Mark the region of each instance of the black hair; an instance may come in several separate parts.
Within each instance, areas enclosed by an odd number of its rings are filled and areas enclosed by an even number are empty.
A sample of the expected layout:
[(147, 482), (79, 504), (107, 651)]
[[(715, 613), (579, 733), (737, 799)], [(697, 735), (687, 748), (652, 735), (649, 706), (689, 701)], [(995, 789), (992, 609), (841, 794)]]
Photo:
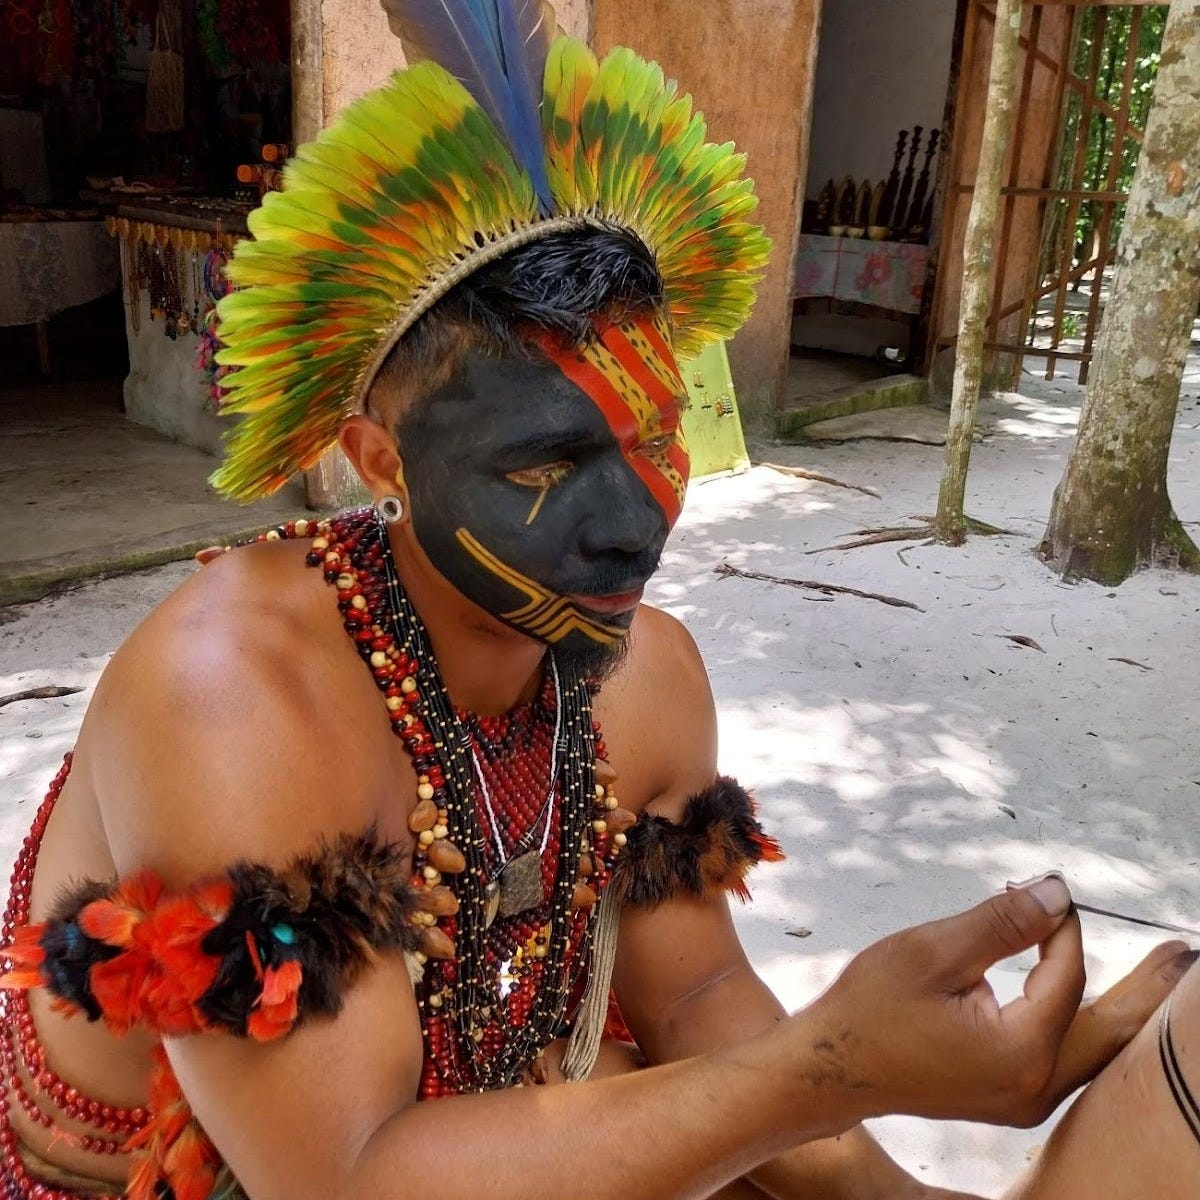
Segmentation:
[(528, 336), (531, 331), (549, 331), (568, 344), (583, 345), (596, 336), (596, 319), (611, 321), (660, 309), (665, 303), (663, 281), (651, 252), (637, 236), (621, 228), (604, 225), (559, 232), (525, 244), (469, 276), (444, 297), (408, 331), (384, 361), (372, 390), (372, 408), (393, 419), (454, 378), (469, 347), (498, 355), (533, 355)]

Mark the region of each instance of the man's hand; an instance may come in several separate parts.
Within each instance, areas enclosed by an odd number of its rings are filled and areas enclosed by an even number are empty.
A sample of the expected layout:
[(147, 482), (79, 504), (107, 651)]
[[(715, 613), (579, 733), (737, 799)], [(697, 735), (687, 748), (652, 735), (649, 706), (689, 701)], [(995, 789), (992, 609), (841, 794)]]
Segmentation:
[[(1064, 1038), (1078, 1010), (1085, 979), (1079, 922), (1062, 878), (1049, 876), (992, 898), (964, 914), (904, 931), (873, 945), (851, 961), (834, 985), (802, 1015), (805, 1032), (820, 1031), (811, 1045), (823, 1064), (822, 1075), (856, 1093), (866, 1116), (895, 1113), (1026, 1126), (1040, 1122), (1058, 1102), (1050, 1087)], [(1041, 959), (1026, 978), (1023, 996), (1001, 1008), (984, 975), (996, 962), (1038, 945)]]

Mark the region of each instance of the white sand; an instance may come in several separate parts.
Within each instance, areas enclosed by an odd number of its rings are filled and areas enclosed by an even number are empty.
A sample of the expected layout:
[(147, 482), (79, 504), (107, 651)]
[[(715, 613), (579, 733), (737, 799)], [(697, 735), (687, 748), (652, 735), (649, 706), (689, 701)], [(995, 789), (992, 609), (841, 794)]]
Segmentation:
[[(753, 905), (738, 912), (739, 926), (757, 967), (787, 1003), (798, 1006), (822, 988), (854, 950), (889, 931), (967, 906), (1005, 883), (1056, 867), (1065, 871), (1079, 899), (1132, 914), (1200, 928), (1200, 761), (1194, 724), (1200, 708), (1200, 579), (1162, 571), (1140, 575), (1117, 590), (1062, 584), (1033, 557), (1074, 429), (1080, 389), (1029, 382), (1030, 397), (1003, 396), (986, 403), (968, 491), (971, 515), (1015, 531), (1013, 537), (972, 539), (963, 550), (905, 544), (808, 554), (859, 528), (898, 524), (934, 505), (942, 450), (880, 440), (798, 448), (759, 446), (757, 457), (819, 471), (879, 491), (881, 499), (760, 468), (696, 485), (651, 597), (687, 621), (708, 660), (721, 715), (723, 768), (757, 789), (767, 823), (782, 837), (790, 861), (759, 873)], [(91, 586), (0, 619), (0, 694), (43, 683), (92, 685), (110, 652), (146, 609), (191, 570), (183, 564)], [(877, 1130), (899, 1160), (927, 1181), (993, 1194), (1046, 1134), (890, 1119)], [(65, 699), (23, 702), (0, 709), (0, 772), (7, 796), (0, 817), (0, 857), (11, 858), (57, 761), (69, 746), (86, 702), (87, 691)], [(1100, 918), (1086, 918), (1088, 967), (1097, 988), (1113, 981), (1164, 935)], [(1200, 406), (1194, 379), (1183, 402), (1171, 466), (1171, 491), (1181, 518), (1200, 530)], [(777, 576), (818, 580), (908, 599), (924, 612), (713, 574), (721, 562)], [(1028, 965), (1010, 964), (994, 972), (998, 992), (1013, 995)], [(1045, 652), (1015, 644), (1006, 634), (1033, 638)], [(906, 415), (898, 411), (881, 425), (898, 433)]]

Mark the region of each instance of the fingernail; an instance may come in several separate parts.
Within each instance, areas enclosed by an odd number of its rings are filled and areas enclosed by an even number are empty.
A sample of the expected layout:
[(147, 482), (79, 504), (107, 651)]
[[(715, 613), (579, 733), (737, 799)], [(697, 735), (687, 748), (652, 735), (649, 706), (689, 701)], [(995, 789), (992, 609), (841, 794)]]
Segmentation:
[(1051, 871), (1037, 875), (1021, 881), (1006, 881), (1006, 890), (1016, 890), (1029, 887), (1033, 884), (1047, 878), (1053, 877), (1065, 881), (1065, 878), (1061, 872), (1057, 870), (1051, 870)]
[(1006, 885), (1008, 890), (1027, 890), (1051, 917), (1060, 917), (1068, 912), (1072, 903), (1071, 893), (1061, 873), (1056, 870), (1020, 883), (1010, 883)]
[(1185, 975), (1197, 961), (1200, 960), (1200, 950), (1188, 950), (1177, 955), (1172, 961), (1172, 965), (1176, 970), (1180, 976)]

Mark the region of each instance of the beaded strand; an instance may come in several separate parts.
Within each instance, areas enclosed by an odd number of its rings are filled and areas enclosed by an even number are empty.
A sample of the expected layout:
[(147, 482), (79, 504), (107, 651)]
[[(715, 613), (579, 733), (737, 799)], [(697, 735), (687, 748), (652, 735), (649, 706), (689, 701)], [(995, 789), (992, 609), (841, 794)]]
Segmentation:
[[(90, 1127), (94, 1132), (81, 1136), (58, 1130), (59, 1138), (87, 1152), (111, 1156), (122, 1152), (125, 1139), (145, 1126), (151, 1114), (143, 1107), (124, 1108), (85, 1097), (51, 1070), (37, 1035), (26, 991), (3, 989), (0, 995), (0, 1162), (10, 1195), (19, 1200), (76, 1200), (75, 1193), (59, 1190), (28, 1175), (20, 1155), (18, 1139), (10, 1121), (11, 1094), (31, 1120), (42, 1128), (54, 1128), (54, 1119), (28, 1091), (21, 1073), (23, 1068), (40, 1094), (67, 1117)], [(0, 942), (7, 949), (16, 930), (28, 924), (31, 889), (41, 844), (52, 813), (70, 772), (72, 756), (67, 754), (23, 842), (10, 879), (10, 892), (0, 931)]]

